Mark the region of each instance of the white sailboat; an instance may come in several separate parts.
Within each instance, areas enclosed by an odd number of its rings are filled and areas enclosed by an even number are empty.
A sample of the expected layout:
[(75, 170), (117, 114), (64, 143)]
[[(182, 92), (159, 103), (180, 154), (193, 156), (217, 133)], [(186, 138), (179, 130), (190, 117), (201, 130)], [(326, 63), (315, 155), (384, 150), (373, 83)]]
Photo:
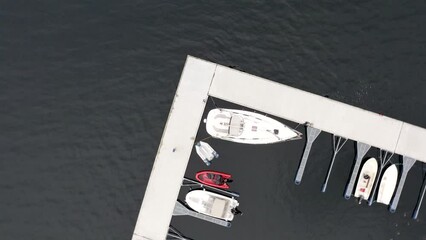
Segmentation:
[(290, 128), (276, 120), (261, 114), (240, 110), (216, 108), (209, 112), (206, 121), (206, 131), (213, 137), (234, 142), (250, 144), (265, 144), (291, 140), (300, 139), (302, 134), (295, 130)]
[(356, 187), (354, 196), (361, 199), (359, 199), (359, 204), (363, 200), (367, 200), (369, 197), (376, 177), (378, 168), (378, 164), (376, 159), (374, 158), (369, 158), (364, 164), (361, 170)]
[(228, 221), (232, 221), (235, 215), (241, 212), (236, 208), (240, 205), (236, 199), (208, 191), (204, 190), (194, 190), (187, 193), (185, 199), (186, 203), (195, 211), (210, 216)]
[(381, 179), (381, 181), (379, 189), (377, 198), (377, 202), (382, 203), (388, 206), (390, 202), (396, 187), (398, 176), (398, 172), (397, 168), (395, 164), (393, 164), (387, 168)]

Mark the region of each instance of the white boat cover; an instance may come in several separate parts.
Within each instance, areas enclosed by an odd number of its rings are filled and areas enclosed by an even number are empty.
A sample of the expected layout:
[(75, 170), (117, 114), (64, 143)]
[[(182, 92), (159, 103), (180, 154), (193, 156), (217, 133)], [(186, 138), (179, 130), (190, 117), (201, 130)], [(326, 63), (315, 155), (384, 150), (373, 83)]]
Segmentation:
[(189, 192), (186, 196), (185, 200), (188, 205), (194, 210), (200, 213), (228, 221), (232, 221), (234, 217), (232, 210), (236, 208), (239, 204), (237, 200), (226, 196), (204, 190), (194, 190)]
[(379, 189), (377, 198), (377, 202), (385, 204), (385, 205), (389, 205), (396, 187), (398, 176), (398, 170), (395, 164), (393, 164), (387, 168), (382, 177)]

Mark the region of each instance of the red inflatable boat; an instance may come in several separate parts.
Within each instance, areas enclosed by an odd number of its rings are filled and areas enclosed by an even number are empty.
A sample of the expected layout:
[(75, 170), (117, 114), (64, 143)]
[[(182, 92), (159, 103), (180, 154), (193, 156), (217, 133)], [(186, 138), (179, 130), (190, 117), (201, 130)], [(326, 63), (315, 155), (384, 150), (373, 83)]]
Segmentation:
[(223, 189), (228, 189), (230, 188), (228, 184), (227, 183), (232, 181), (231, 179), (231, 175), (226, 173), (214, 171), (206, 170), (205, 171), (201, 171), (196, 173), (196, 179), (200, 182), (206, 185)]

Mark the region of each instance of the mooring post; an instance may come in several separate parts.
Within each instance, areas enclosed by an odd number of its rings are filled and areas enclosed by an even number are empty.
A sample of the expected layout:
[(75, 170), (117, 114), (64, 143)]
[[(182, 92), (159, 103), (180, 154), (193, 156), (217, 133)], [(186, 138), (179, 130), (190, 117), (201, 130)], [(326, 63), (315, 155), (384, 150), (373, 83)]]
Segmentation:
[(417, 219), (420, 208), (422, 204), (423, 199), (426, 192), (426, 163), (423, 163), (423, 180), (422, 189), (417, 202), (416, 207), (413, 214), (413, 219)]
[(389, 211), (393, 214), (396, 210), (400, 197), (402, 190), (404, 186), (407, 175), (409, 171), (416, 161), (415, 159), (409, 157), (403, 156), (403, 163), (402, 172), (399, 183), (398, 184), (397, 190), (391, 204)]
[(297, 172), (295, 180), (295, 184), (298, 185), (300, 184), (303, 176), (306, 165), (309, 155), (311, 148), (313, 143), (321, 132), (321, 130), (314, 128), (307, 124), (306, 129), (307, 127), (307, 132), (306, 137), (307, 135), (307, 140), (305, 146), (305, 147), (301, 161)]
[[(333, 156), (329, 167), (325, 181), (322, 187), (322, 192), (325, 192), (327, 187), (328, 182), (332, 169), (337, 153), (339, 152), (348, 139), (340, 137), (340, 136), (333, 135)], [(342, 142), (341, 141), (342, 139), (346, 139)]]
[(348, 184), (346, 188), (345, 194), (344, 198), (348, 200), (351, 197), (353, 189), (357, 174), (358, 174), (359, 168), (361, 164), (361, 162), (365, 155), (371, 147), (370, 145), (364, 143), (358, 142), (357, 143), (357, 148), (356, 159), (354, 167)]

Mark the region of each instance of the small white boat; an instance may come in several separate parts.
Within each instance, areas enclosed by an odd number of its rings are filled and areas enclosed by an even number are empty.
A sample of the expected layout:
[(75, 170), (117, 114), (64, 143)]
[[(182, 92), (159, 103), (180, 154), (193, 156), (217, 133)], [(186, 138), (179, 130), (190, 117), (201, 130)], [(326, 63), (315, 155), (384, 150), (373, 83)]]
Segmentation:
[(185, 200), (189, 207), (195, 211), (203, 214), (228, 221), (232, 221), (235, 215), (241, 212), (236, 208), (240, 205), (236, 199), (225, 196), (219, 194), (204, 190), (194, 190), (187, 193)]
[(375, 158), (371, 158), (365, 162), (361, 170), (356, 187), (354, 196), (361, 199), (359, 199), (359, 204), (363, 200), (368, 200), (377, 174), (378, 166), (377, 160)]
[(398, 176), (398, 172), (397, 168), (395, 164), (393, 164), (387, 168), (382, 177), (379, 189), (377, 198), (377, 202), (382, 203), (388, 206), (390, 202), (396, 187)]
[(208, 144), (204, 142), (200, 141), (196, 143), (195, 146), (196, 151), (199, 156), (208, 167), (210, 165), (212, 160), (219, 157), (219, 154)]
[(207, 119), (205, 120), (207, 132), (213, 137), (234, 142), (250, 144), (265, 144), (291, 140), (301, 139), (301, 133), (288, 127), (276, 120), (260, 114), (247, 111), (230, 109), (224, 109), (219, 108), (211, 110), (208, 114)]

